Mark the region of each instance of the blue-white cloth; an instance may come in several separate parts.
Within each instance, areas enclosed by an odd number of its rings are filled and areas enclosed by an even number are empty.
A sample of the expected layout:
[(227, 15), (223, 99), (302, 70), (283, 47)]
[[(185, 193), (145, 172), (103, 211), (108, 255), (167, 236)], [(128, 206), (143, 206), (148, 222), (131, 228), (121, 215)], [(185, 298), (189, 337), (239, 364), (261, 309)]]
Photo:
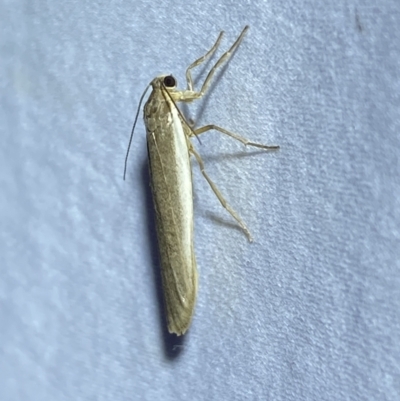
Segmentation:
[[(0, 326), (0, 401), (116, 400), (275, 400), (400, 400), (400, 1), (269, 1), (236, 2), (231, 0), (194, 4), (181, 1), (105, 1), (34, 2), (21, 0), (0, 2)], [(192, 143), (203, 157), (209, 174), (252, 231), (255, 241), (252, 245), (219, 203), (193, 161), (195, 193), (195, 245), (200, 278), (198, 299), (193, 324), (184, 340), (166, 334), (152, 205), (148, 179), (145, 131), (141, 117), (134, 133), (126, 182), (122, 178), (126, 147), (140, 95), (154, 75), (173, 72), (184, 88), (186, 66), (209, 49), (222, 28), (227, 32), (219, 54), (232, 43), (246, 23), (251, 27), (240, 48), (215, 80), (206, 99), (182, 110), (199, 125), (215, 123), (255, 141), (282, 146), (278, 152), (262, 153), (214, 132), (206, 133)], [(212, 62), (194, 72), (204, 78)]]

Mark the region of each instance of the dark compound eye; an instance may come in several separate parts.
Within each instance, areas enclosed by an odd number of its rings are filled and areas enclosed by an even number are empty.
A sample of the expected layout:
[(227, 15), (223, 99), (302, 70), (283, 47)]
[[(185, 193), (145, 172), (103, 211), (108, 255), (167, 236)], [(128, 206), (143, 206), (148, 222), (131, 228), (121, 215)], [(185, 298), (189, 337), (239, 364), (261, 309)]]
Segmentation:
[(175, 78), (172, 75), (164, 77), (164, 85), (169, 88), (171, 88), (175, 87), (177, 83)]

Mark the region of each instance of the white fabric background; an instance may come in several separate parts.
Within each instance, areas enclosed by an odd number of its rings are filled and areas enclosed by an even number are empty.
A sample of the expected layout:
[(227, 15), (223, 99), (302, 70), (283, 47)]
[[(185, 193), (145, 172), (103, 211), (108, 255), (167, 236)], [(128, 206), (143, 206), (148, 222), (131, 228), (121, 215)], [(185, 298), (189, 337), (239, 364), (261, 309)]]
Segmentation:
[[(400, 135), (400, 4), (398, 0), (364, 1), (209, 1), (196, 4), (182, 1), (49, 1), (0, 1), (0, 258), (0, 400), (117, 400), (400, 400)], [(247, 23), (251, 30), (227, 67), (219, 74), (208, 97), (188, 112), (198, 124), (215, 123), (257, 141), (281, 145), (281, 151), (267, 154), (252, 151), (216, 133), (205, 134), (195, 145), (203, 156), (209, 173), (252, 230), (256, 242), (251, 244), (220, 205), (193, 162), (195, 189), (195, 238), (200, 280), (198, 301), (192, 327), (184, 340), (166, 334), (159, 283), (157, 247), (148, 181), (145, 133), (141, 118), (135, 134), (125, 183), (122, 179), (124, 157), (134, 115), (142, 90), (156, 74), (174, 73), (182, 85), (186, 66), (209, 48), (222, 28), (227, 32), (221, 48), (226, 50)]]

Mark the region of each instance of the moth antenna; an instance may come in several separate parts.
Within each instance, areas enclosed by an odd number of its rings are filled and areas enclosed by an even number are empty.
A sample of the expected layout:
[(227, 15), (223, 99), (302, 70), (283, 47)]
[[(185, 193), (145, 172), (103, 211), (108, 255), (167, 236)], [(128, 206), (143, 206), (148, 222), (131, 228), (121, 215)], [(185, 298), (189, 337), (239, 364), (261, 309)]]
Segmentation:
[(142, 102), (147, 91), (150, 86), (150, 83), (146, 88), (141, 97), (139, 103), (134, 121), (130, 137), (126, 155), (125, 160), (124, 170), (123, 179), (125, 180), (126, 175), (128, 158), (131, 145), (134, 131), (138, 118)]

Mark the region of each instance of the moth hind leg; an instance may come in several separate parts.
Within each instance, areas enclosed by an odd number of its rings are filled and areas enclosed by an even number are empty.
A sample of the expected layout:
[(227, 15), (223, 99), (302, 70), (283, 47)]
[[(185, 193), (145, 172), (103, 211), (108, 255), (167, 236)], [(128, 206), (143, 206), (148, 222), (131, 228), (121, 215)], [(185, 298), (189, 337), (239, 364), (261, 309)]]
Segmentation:
[(234, 218), (245, 233), (248, 238), (249, 242), (253, 242), (253, 239), (247, 226), (236, 212), (228, 203), (225, 199), (222, 194), (214, 183), (205, 171), (204, 163), (201, 157), (193, 147), (192, 145), (189, 150), (195, 157), (199, 165), (202, 174), (210, 186), (217, 197), (221, 204), (231, 215)]

